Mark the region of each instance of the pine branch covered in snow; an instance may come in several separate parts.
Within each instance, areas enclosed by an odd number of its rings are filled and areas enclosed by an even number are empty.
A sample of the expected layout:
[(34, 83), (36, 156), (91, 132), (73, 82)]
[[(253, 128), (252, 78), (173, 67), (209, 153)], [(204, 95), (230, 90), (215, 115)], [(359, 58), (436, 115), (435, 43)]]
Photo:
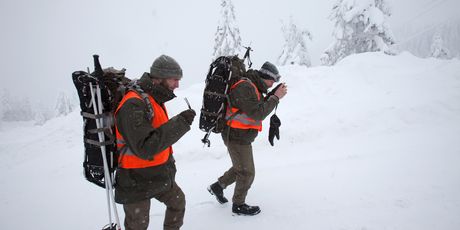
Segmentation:
[(368, 52), (383, 51), (386, 53), (393, 54), (396, 52), (391, 47), (396, 43), (393, 34), (387, 22), (387, 18), (392, 14), (389, 6), (385, 0), (337, 0), (330, 15), (330, 19), (335, 22), (335, 28), (333, 34), (335, 40), (325, 51), (321, 59), (322, 63), (326, 65), (333, 65), (337, 62), (350, 54)]
[(312, 40), (312, 34), (307, 30), (298, 28), (291, 17), (289, 24), (283, 24), (282, 31), (284, 36), (285, 44), (281, 53), (278, 58), (278, 65), (286, 65), (290, 64), (303, 65), (309, 67), (311, 66), (311, 60), (307, 46), (307, 42)]
[(239, 28), (237, 25), (234, 11), (234, 7), (231, 0), (221, 0), (221, 16), (217, 30), (215, 34), (215, 42), (213, 54), (213, 59), (223, 56), (235, 55), (241, 53), (242, 49), (242, 43), (240, 35)]

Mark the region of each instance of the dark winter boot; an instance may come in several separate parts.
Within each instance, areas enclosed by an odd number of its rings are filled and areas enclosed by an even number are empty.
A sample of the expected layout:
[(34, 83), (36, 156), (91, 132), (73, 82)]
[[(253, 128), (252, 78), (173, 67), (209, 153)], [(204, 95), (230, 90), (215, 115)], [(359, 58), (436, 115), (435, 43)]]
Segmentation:
[(210, 194), (215, 196), (217, 200), (220, 204), (223, 204), (228, 202), (227, 198), (225, 198), (223, 193), (223, 189), (218, 182), (216, 182), (208, 187), (207, 189), (210, 193)]
[(257, 206), (250, 206), (246, 204), (239, 205), (233, 204), (232, 211), (234, 214), (239, 215), (251, 216), (259, 214), (261, 211), (259, 207)]

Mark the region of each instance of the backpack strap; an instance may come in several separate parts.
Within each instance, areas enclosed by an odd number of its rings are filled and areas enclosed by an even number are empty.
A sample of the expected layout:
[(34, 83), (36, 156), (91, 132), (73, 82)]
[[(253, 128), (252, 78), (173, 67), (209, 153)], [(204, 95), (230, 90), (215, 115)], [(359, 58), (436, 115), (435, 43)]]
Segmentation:
[(140, 87), (139, 80), (132, 80), (127, 86), (127, 90), (131, 90), (134, 91), (139, 94), (144, 102), (147, 106), (147, 117), (150, 122), (153, 118), (154, 114), (153, 107), (149, 99), (149, 95)]
[(111, 113), (107, 112), (100, 114), (96, 115), (91, 113), (81, 111), (80, 113), (82, 117), (93, 119), (97, 119), (107, 117), (105, 116), (111, 115), (109, 114)]
[[(234, 83), (233, 85), (228, 88), (230, 88), (229, 91), (232, 90), (237, 83), (241, 81), (246, 81), (252, 84), (253, 84), (251, 80), (250, 79), (246, 77), (241, 77), (239, 81)], [(229, 94), (231, 92), (228, 92), (226, 95), (227, 100), (229, 105), (232, 107), (234, 107), (230, 99)], [(240, 111), (239, 109), (238, 111)]]
[[(228, 121), (231, 121), (238, 115), (242, 113), (241, 109), (239, 109), (234, 113), (228, 118), (224, 120)], [(233, 106), (232, 105), (229, 94), (227, 94), (226, 97), (227, 97), (228, 105), (231, 109), (232, 107), (234, 108), (234, 106)], [(243, 77), (238, 82), (242, 81), (246, 81), (252, 84), (253, 84), (251, 80), (249, 78)], [(230, 87), (233, 88), (233, 85)], [(238, 83), (233, 84), (235, 85)]]

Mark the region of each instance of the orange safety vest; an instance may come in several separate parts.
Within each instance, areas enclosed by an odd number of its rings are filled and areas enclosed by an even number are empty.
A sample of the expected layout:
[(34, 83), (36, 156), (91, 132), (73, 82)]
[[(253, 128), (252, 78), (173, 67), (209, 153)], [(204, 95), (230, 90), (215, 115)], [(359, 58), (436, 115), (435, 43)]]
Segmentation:
[[(117, 148), (120, 154), (118, 159), (119, 167), (128, 169), (131, 168), (143, 168), (155, 166), (163, 164), (169, 159), (169, 155), (173, 153), (171, 146), (160, 152), (152, 155), (156, 155), (153, 160), (147, 160), (140, 158), (134, 154), (132, 150), (127, 146), (125, 141), (117, 127), (116, 130)], [(160, 105), (149, 95), (148, 98), (152, 106), (154, 116), (153, 117), (151, 123), (153, 128), (158, 128), (169, 120), (167, 113), (165, 108)], [(137, 92), (133, 91), (129, 91), (123, 98), (116, 110), (115, 115), (118, 111), (128, 99), (135, 98), (142, 100), (141, 96)]]
[[(230, 103), (227, 107), (226, 115), (227, 125), (228, 125), (233, 128), (242, 129), (255, 129), (259, 131), (259, 132), (262, 131), (262, 121), (260, 120), (255, 120), (249, 117), (248, 117), (246, 113), (242, 112), (236, 113), (240, 110), (238, 109), (233, 107), (231, 107)], [(234, 89), (237, 85), (241, 83), (246, 81), (250, 83), (254, 88), (258, 99), (260, 102), (261, 98), (261, 97), (259, 92), (256, 86), (250, 80), (246, 80), (244, 79), (237, 82), (233, 85), (231, 86), (230, 90)]]

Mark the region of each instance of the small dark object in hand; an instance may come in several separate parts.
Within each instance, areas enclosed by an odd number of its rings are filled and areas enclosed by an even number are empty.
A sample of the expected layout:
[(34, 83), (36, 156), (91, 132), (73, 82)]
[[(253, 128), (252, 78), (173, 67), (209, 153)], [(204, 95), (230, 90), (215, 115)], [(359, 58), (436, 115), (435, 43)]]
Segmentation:
[(274, 138), (275, 136), (278, 140), (280, 139), (279, 128), (281, 126), (281, 122), (277, 115), (275, 114), (271, 116), (270, 120), (269, 137), (269, 141), (272, 146), (274, 146)]

